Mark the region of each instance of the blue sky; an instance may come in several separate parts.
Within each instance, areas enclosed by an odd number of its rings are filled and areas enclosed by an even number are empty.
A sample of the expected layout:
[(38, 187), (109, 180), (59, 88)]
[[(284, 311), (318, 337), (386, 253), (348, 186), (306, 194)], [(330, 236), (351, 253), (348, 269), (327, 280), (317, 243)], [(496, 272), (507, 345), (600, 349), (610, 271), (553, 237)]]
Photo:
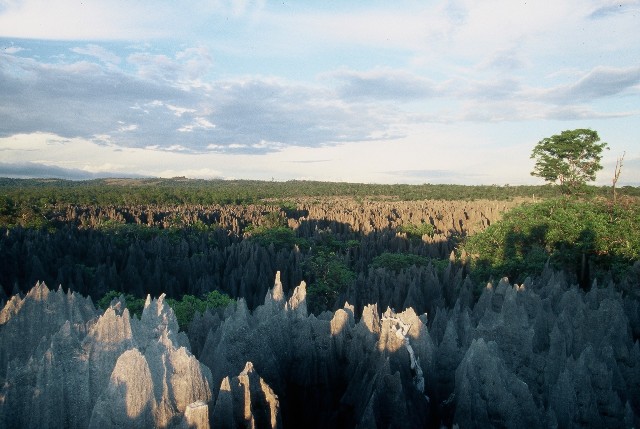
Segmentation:
[(299, 179), (387, 183), (536, 184), (543, 182), (529, 174), (535, 162), (528, 157), (537, 141), (566, 129), (593, 128), (609, 146), (597, 184), (610, 184), (616, 159), (626, 153), (620, 184), (640, 185), (640, 1), (562, 0), (551, 3), (506, 0), (269, 2), (265, 1), (140, 1), (0, 0), (0, 176), (78, 178), (140, 176), (282, 180)]

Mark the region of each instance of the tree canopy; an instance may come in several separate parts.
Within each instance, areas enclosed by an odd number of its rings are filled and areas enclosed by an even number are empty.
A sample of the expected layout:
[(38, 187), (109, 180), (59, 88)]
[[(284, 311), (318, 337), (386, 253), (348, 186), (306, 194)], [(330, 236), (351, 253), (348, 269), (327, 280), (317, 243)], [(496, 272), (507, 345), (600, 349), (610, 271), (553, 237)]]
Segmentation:
[(602, 170), (601, 159), (602, 152), (609, 145), (604, 142), (599, 143), (600, 139), (597, 132), (589, 129), (564, 130), (561, 133), (539, 141), (532, 151), (531, 158), (537, 160), (531, 175), (540, 177), (551, 183), (558, 183), (562, 188), (563, 192), (571, 193), (590, 181), (595, 181), (597, 171)]

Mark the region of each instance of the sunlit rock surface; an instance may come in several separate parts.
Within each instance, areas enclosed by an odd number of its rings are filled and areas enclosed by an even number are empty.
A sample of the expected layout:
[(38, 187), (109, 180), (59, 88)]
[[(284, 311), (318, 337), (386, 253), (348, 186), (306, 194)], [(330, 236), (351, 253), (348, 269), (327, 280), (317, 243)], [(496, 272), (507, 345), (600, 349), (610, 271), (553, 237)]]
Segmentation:
[(210, 402), (211, 398), (211, 372), (190, 353), (186, 336), (178, 332), (174, 313), (161, 299), (148, 301), (140, 320), (131, 318), (127, 309), (117, 302), (99, 316), (90, 301), (73, 294), (49, 291), (44, 284), (38, 284), (24, 299), (12, 298), (19, 306), (13, 305), (3, 314), (11, 313), (0, 327), (0, 343), (13, 346), (4, 348), (4, 376), (0, 404), (0, 427), (60, 428), (113, 427), (178, 427), (189, 404), (198, 401)]
[(213, 415), (212, 422), (212, 428), (227, 429), (249, 427), (278, 429), (282, 427), (278, 396), (273, 391), (257, 373), (251, 362), (247, 362), (242, 372), (233, 378), (225, 377), (222, 381), (219, 391), (219, 395)]

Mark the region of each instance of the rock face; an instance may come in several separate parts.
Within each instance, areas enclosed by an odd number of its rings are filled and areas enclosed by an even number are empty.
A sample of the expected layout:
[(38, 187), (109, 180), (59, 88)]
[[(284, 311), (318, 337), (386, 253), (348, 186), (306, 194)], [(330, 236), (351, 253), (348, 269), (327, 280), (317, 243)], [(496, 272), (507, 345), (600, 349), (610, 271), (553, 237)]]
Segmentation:
[(72, 325), (73, 329), (81, 332), (87, 329), (87, 322), (98, 315), (90, 300), (75, 293), (64, 293), (60, 287), (57, 291), (50, 291), (44, 283), (37, 283), (24, 298), (15, 294), (0, 312), (0, 324), (2, 331), (0, 338), (0, 378), (4, 377), (11, 360), (15, 359), (21, 363), (26, 362), (40, 344), (42, 340), (51, 338), (67, 321)]
[(186, 408), (184, 415), (184, 419), (182, 427), (192, 429), (202, 429), (209, 428), (209, 411), (208, 406), (205, 402), (201, 401), (197, 401), (188, 405)]
[(527, 385), (508, 370), (501, 358), (495, 342), (487, 343), (481, 338), (472, 342), (456, 372), (456, 383), (455, 387), (456, 405), (455, 421), (462, 427), (542, 427), (541, 417)]
[(212, 420), (212, 427), (221, 429), (249, 427), (279, 429), (282, 425), (278, 398), (273, 391), (256, 372), (251, 362), (247, 362), (242, 372), (231, 379), (225, 377), (222, 381)]
[(117, 299), (101, 316), (88, 299), (38, 284), (24, 298), (13, 297), (0, 312), (0, 428), (27, 427), (162, 427), (167, 428), (408, 427), (640, 427), (640, 349), (637, 300), (621, 294), (611, 285), (584, 292), (552, 270), (519, 286), (504, 281), (485, 287), (476, 301), (472, 296), (474, 283), (449, 269), (437, 280), (427, 274), (410, 295), (421, 301), (437, 281), (439, 297), (430, 314), (417, 314), (412, 307), (380, 310), (377, 304), (365, 304), (358, 311), (351, 305), (315, 316), (307, 311), (304, 281), (288, 297), (279, 276), (261, 304), (251, 312), (242, 298), (223, 310), (195, 316), (187, 334), (178, 331), (175, 316), (162, 297), (148, 301), (139, 321)]
[(154, 414), (158, 412), (158, 405), (154, 395), (154, 388), (151, 371), (145, 357), (136, 349), (130, 349), (123, 353), (118, 359), (110, 378), (108, 387), (101, 395), (92, 413), (89, 428), (112, 427), (153, 427), (155, 422)]
[(44, 284), (39, 284), (22, 300), (13, 297), (14, 305), (3, 310), (5, 323), (0, 326), (0, 341), (3, 345), (4, 373), (0, 405), (0, 427), (68, 428), (105, 427), (177, 427), (183, 420), (188, 406), (194, 402), (211, 400), (211, 372), (189, 352), (187, 336), (178, 332), (173, 311), (160, 299), (147, 302), (141, 320), (130, 318), (128, 310), (117, 301), (99, 317), (90, 301), (73, 294), (49, 291)]
[[(404, 421), (408, 427), (425, 426), (428, 416), (424, 374), (429, 372), (433, 353), (433, 345), (423, 321), (410, 309), (396, 315), (390, 309), (381, 320), (376, 306), (368, 306), (359, 322), (355, 322), (353, 308), (348, 305), (334, 313), (319, 316), (308, 315), (304, 304), (305, 288), (304, 283), (297, 287), (289, 300), (285, 300), (280, 282), (276, 281), (274, 288), (267, 293), (264, 304), (251, 313), (242, 300), (227, 311), (226, 318), (217, 325), (211, 327), (200, 355), (200, 360), (212, 369), (213, 383), (220, 386), (218, 402), (230, 403), (235, 379), (229, 380), (228, 375), (248, 370), (245, 362), (253, 362), (252, 366), (278, 396), (284, 427), (350, 427), (367, 422), (386, 427), (393, 422)], [(217, 403), (212, 426), (216, 426), (216, 415), (228, 422), (230, 405), (222, 406)]]
[[(467, 295), (473, 286), (469, 280), (450, 275), (450, 282), (460, 291), (451, 309), (441, 304), (432, 315), (417, 315), (410, 307), (399, 313), (387, 308), (381, 315), (376, 305), (366, 305), (357, 317), (349, 304), (331, 314), (309, 315), (300, 305), (305, 285), (299, 286), (287, 302), (278, 281), (266, 295), (265, 303), (251, 313), (242, 299), (226, 311), (225, 317), (203, 316), (209, 323), (194, 322), (192, 330), (201, 343), (199, 359), (212, 369), (213, 384), (220, 387), (219, 398), (229, 396), (228, 376), (240, 372), (248, 360), (278, 397), (284, 427), (424, 427), (456, 424), (462, 427), (537, 427), (585, 425), (607, 427), (623, 427), (630, 422), (638, 422), (639, 348), (632, 319), (625, 312), (637, 308), (612, 288), (593, 288), (588, 294), (566, 283), (563, 276), (548, 270), (541, 278), (527, 281), (522, 285), (511, 285), (505, 280), (485, 287), (477, 303)], [(201, 331), (208, 328), (206, 337)]]

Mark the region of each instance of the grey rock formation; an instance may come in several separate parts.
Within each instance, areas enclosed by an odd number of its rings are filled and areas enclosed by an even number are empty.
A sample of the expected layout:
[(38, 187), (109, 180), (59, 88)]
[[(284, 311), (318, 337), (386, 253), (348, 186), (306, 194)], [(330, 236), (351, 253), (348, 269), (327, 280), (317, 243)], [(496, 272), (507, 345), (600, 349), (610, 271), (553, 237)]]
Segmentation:
[(242, 372), (233, 378), (225, 377), (220, 385), (219, 396), (213, 413), (211, 427), (215, 429), (264, 428), (278, 429), (282, 427), (278, 398), (273, 391), (257, 373), (251, 362), (247, 362)]
[(55, 291), (50, 291), (44, 283), (37, 283), (23, 299), (15, 294), (0, 312), (0, 380), (7, 375), (7, 367), (11, 361), (15, 359), (20, 363), (26, 362), (39, 345), (43, 339), (48, 339), (54, 334), (68, 321), (81, 331), (86, 330), (85, 324), (99, 314), (94, 308), (90, 298), (85, 298), (74, 292), (64, 293), (61, 288)]
[[(211, 375), (209, 369), (200, 364), (183, 344), (189, 344), (183, 333), (177, 333), (177, 323), (171, 309), (164, 302), (162, 296), (156, 300), (148, 299), (140, 321), (133, 319), (133, 347), (120, 355), (110, 378), (107, 388), (100, 397), (93, 410), (90, 423), (91, 427), (103, 427), (110, 422), (123, 422), (133, 415), (133, 423), (152, 421), (153, 426), (160, 427), (178, 426), (184, 419), (183, 415), (189, 405), (198, 401), (209, 402), (211, 398)], [(139, 392), (132, 396), (128, 396), (123, 400), (115, 398), (124, 391)], [(130, 409), (136, 409), (134, 414), (129, 413)], [(130, 403), (130, 399), (141, 402)]]
[(130, 349), (123, 353), (118, 359), (111, 375), (108, 387), (102, 394), (93, 410), (88, 428), (121, 427), (154, 427), (156, 422), (154, 417), (157, 412), (158, 404), (155, 398), (151, 371), (145, 357), (136, 349)]
[[(14, 303), (3, 312), (5, 322), (0, 328), (0, 342), (5, 345), (17, 345), (12, 349), (7, 349), (4, 356), (8, 364), (1, 393), (0, 410), (0, 427), (67, 428), (105, 427), (179, 426), (189, 405), (200, 400), (206, 402), (211, 400), (211, 374), (182, 344), (189, 344), (186, 335), (177, 332), (177, 324), (172, 311), (161, 299), (148, 301), (141, 320), (131, 319), (127, 309), (122, 310), (117, 302), (98, 317), (91, 301), (60, 291), (52, 292), (39, 283), (24, 299), (14, 298)], [(21, 328), (25, 329), (23, 345), (19, 342)], [(58, 326), (58, 320), (69, 318)]]
[(456, 402), (456, 408), (454, 421), (461, 427), (506, 427), (510, 428), (527, 427), (542, 427), (542, 417), (534, 402), (531, 394), (526, 384), (509, 371), (502, 359), (496, 343), (492, 341), (487, 344), (482, 338), (472, 342), (456, 372), (456, 384), (455, 388)]
[(210, 427), (209, 422), (209, 411), (208, 404), (200, 400), (187, 406), (184, 415), (184, 420), (181, 428), (188, 429), (207, 429)]
[(392, 421), (389, 406), (384, 405), (389, 398), (388, 387), (394, 385), (393, 403), (422, 411), (415, 414), (407, 411), (403, 419), (411, 425), (426, 423), (428, 402), (425, 384), (432, 371), (434, 346), (426, 328), (426, 318), (419, 318), (412, 309), (396, 314), (389, 309), (382, 318), (375, 306), (366, 306), (360, 321), (356, 324), (352, 306), (347, 305), (327, 317), (317, 317), (307, 314), (304, 282), (296, 288), (289, 299), (285, 299), (280, 281), (277, 277), (274, 288), (267, 293), (263, 304), (250, 313), (242, 300), (229, 310), (224, 321), (211, 328), (199, 359), (212, 369), (213, 383), (220, 386), (212, 423), (229, 426), (238, 413), (231, 413), (233, 399), (233, 374), (242, 371), (246, 362), (252, 362), (255, 369), (279, 398), (283, 424), (287, 426), (324, 427), (350, 427), (359, 423), (374, 405), (377, 412), (367, 417), (382, 425)]
[(362, 295), (431, 308), (426, 295), (437, 301), (431, 314), (417, 313), (413, 307), (396, 309), (362, 302), (316, 316), (307, 312), (305, 282), (287, 294), (279, 275), (264, 296), (264, 303), (251, 311), (242, 298), (224, 310), (208, 311), (193, 318), (188, 337), (179, 331), (174, 314), (163, 298), (148, 299), (139, 321), (117, 299), (101, 316), (88, 299), (38, 284), (24, 298), (13, 296), (0, 312), (0, 429), (18, 427), (32, 428), (141, 427), (191, 428), (284, 427), (451, 427), (638, 427), (640, 412), (640, 341), (636, 335), (637, 299), (618, 293), (614, 288), (594, 286), (588, 293), (568, 284), (565, 277), (548, 268), (541, 277), (513, 286), (503, 279), (496, 286), (488, 285), (474, 304), (470, 296), (472, 282), (451, 266), (439, 275), (423, 266), (414, 273), (423, 283), (406, 282), (397, 291), (380, 291), (379, 287), (393, 287), (388, 272)]
[[(638, 382), (637, 356), (640, 349), (632, 340), (622, 298), (605, 291), (587, 296), (576, 288), (568, 287), (561, 276), (547, 272), (546, 285), (530, 281), (520, 286), (511, 286), (505, 281), (486, 289), (471, 311), (466, 298), (449, 310), (438, 308), (432, 323), (437, 346), (428, 331), (426, 315), (418, 317), (410, 308), (398, 314), (389, 309), (380, 314), (376, 305), (364, 306), (358, 322), (352, 305), (317, 317), (307, 314), (305, 303), (305, 285), (299, 286), (287, 302), (280, 279), (266, 295), (264, 304), (251, 312), (241, 299), (222, 316), (206, 314), (195, 319), (191, 331), (209, 328), (206, 337), (200, 332), (191, 338), (205, 338), (198, 357), (212, 369), (216, 398), (212, 424), (221, 427), (238, 427), (237, 397), (232, 394), (234, 375), (242, 371), (249, 360), (279, 400), (281, 421), (284, 426), (338, 427), (406, 425), (412, 428), (436, 423), (472, 425), (493, 424), (514, 427), (524, 424), (535, 427), (589, 422), (609, 426), (621, 425), (636, 418)], [(464, 291), (470, 287), (452, 273), (450, 279)], [(594, 412), (581, 417), (585, 404), (592, 404)]]

